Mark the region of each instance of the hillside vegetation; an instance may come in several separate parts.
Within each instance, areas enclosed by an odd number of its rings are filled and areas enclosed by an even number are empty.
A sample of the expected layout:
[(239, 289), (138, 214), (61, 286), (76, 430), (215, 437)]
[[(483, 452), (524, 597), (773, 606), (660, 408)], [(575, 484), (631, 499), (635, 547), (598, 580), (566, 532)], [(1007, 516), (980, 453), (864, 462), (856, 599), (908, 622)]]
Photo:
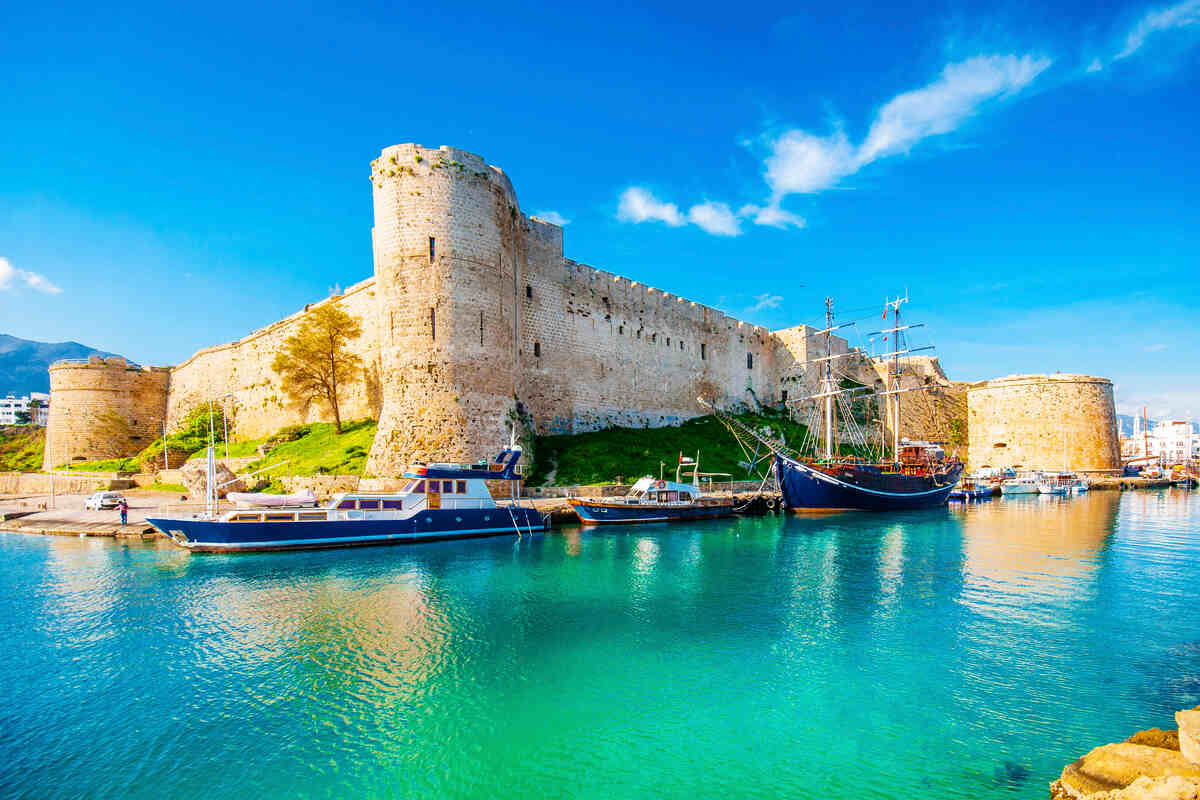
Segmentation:
[[(644, 475), (659, 476), (659, 462), (665, 462), (663, 476), (673, 478), (680, 454), (694, 458), (699, 453), (700, 472), (729, 472), (734, 480), (750, 480), (745, 466), (738, 463), (749, 460), (727, 429), (713, 416), (690, 419), (677, 427), (647, 428), (613, 428), (585, 434), (534, 437), (534, 466), (527, 482), (530, 486), (592, 484), (631, 482)], [(755, 428), (769, 428), (774, 436), (782, 436), (789, 443), (800, 444), (806, 433), (806, 427), (794, 422), (783, 413), (764, 408), (761, 412), (735, 415), (741, 422)]]
[(32, 426), (0, 426), (0, 472), (35, 472), (40, 470), (43, 458), (45, 438), (45, 428)]

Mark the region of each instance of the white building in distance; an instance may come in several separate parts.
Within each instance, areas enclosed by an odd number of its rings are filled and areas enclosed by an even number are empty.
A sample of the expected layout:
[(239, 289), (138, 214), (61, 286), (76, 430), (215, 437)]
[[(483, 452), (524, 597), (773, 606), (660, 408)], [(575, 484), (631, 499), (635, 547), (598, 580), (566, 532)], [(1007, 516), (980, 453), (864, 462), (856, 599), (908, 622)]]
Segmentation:
[(8, 425), (25, 424), (23, 419), (18, 419), (18, 415), (30, 414), (30, 423), (39, 426), (46, 426), (49, 415), (49, 405), (50, 397), (48, 393), (33, 392), (28, 395), (19, 397), (9, 394), (0, 400), (0, 425)]
[(1192, 460), (1200, 460), (1200, 435), (1195, 432), (1193, 424), (1189, 421), (1160, 421), (1147, 431), (1140, 430), (1140, 420), (1135, 420), (1135, 434), (1122, 440), (1122, 455), (1125, 460), (1149, 458), (1167, 465), (1182, 464)]

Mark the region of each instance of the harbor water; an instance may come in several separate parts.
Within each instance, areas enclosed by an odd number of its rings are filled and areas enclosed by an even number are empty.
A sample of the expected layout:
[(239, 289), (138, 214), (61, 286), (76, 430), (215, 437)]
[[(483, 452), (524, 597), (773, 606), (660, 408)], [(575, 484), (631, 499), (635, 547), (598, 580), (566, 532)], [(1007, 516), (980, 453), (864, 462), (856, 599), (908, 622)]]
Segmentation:
[(343, 550), (243, 555), (190, 555), (167, 544), (0, 534), (0, 797), (274, 797), (838, 797), (1041, 798), (1062, 767), (1091, 748), (1151, 726), (1172, 727), (1174, 711), (1200, 704), (1200, 492), (1166, 490), (1067, 497), (1016, 497), (926, 511), (752, 518), (669, 525), (559, 530), (544, 535)]

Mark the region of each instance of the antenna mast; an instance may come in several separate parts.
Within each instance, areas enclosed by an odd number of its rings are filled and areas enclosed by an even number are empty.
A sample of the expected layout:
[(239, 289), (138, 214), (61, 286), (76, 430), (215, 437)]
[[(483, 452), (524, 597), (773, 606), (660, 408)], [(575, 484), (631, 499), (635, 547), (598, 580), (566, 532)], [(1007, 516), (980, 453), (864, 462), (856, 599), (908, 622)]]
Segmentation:
[(832, 377), (833, 373), (831, 353), (831, 332), (833, 325), (832, 298), (827, 297), (825, 301), (826, 309), (825, 356), (825, 375), (822, 384), (822, 392), (826, 395), (824, 399), (825, 457), (827, 461), (832, 460), (833, 454), (833, 428), (834, 422), (833, 393), (834, 389)]

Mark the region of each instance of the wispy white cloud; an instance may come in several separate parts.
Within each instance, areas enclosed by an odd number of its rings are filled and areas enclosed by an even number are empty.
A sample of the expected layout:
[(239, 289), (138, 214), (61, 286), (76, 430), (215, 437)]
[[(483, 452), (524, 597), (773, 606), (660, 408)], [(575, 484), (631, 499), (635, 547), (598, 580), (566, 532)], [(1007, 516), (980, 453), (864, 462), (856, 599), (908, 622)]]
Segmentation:
[(10, 291), (22, 284), (26, 287), (47, 294), (58, 294), (63, 290), (41, 274), (15, 268), (6, 258), (0, 257), (0, 291)]
[(1047, 57), (1009, 55), (979, 56), (946, 66), (938, 79), (924, 87), (897, 95), (880, 108), (863, 142), (855, 147), (840, 129), (823, 137), (801, 130), (787, 131), (776, 139), (766, 160), (764, 176), (771, 190), (770, 208), (777, 208), (780, 200), (790, 194), (810, 194), (827, 190), (874, 161), (889, 156), (907, 152), (924, 139), (954, 131), (988, 101), (1017, 93), (1028, 85), (1052, 63)]
[(1090, 63), (1086, 69), (1086, 73), (1092, 73), (1099, 72), (1103, 70), (1103, 64), (1100, 59), (1096, 58)]
[(688, 221), (696, 225), (710, 234), (725, 236), (737, 236), (741, 234), (740, 220), (725, 203), (708, 201), (691, 207), (688, 212)]
[(1167, 349), (1167, 345), (1164, 343), (1157, 343), (1153, 344), (1147, 345), (1142, 349), (1146, 352), (1160, 352)]
[(558, 226), (563, 227), (570, 224), (571, 220), (565, 217), (557, 211), (549, 210), (535, 212), (534, 216), (540, 219)]
[(806, 219), (782, 208), (783, 199), (794, 194), (815, 194), (829, 189), (867, 165), (886, 157), (907, 152), (926, 138), (952, 132), (988, 102), (1018, 93), (1051, 65), (1051, 59), (1035, 55), (1003, 55), (983, 55), (947, 65), (937, 79), (924, 87), (897, 95), (880, 108), (861, 144), (854, 144), (840, 128), (825, 137), (797, 129), (786, 131), (770, 142), (770, 152), (764, 162), (764, 178), (770, 191), (766, 205), (745, 204), (735, 213), (724, 203), (708, 201), (691, 207), (685, 216), (676, 204), (662, 201), (642, 187), (628, 187), (620, 196), (617, 217), (623, 221), (636, 223), (658, 221), (677, 228), (689, 222), (714, 235), (735, 236), (742, 234), (741, 221), (781, 229), (805, 227)]
[(765, 293), (754, 297), (756, 303), (745, 310), (750, 313), (761, 311), (767, 309), (772, 309), (780, 307), (784, 299), (782, 296)]
[(618, 207), (617, 218), (622, 221), (637, 223), (652, 221), (663, 222), (673, 227), (683, 226), (687, 222), (675, 204), (661, 201), (646, 189), (639, 187), (629, 187), (620, 196)]
[(1123, 47), (1116, 55), (1114, 59), (1125, 59), (1140, 50), (1150, 36), (1159, 32), (1189, 26), (1200, 22), (1200, 0), (1186, 0), (1184, 2), (1165, 8), (1149, 12), (1143, 16), (1128, 34)]

